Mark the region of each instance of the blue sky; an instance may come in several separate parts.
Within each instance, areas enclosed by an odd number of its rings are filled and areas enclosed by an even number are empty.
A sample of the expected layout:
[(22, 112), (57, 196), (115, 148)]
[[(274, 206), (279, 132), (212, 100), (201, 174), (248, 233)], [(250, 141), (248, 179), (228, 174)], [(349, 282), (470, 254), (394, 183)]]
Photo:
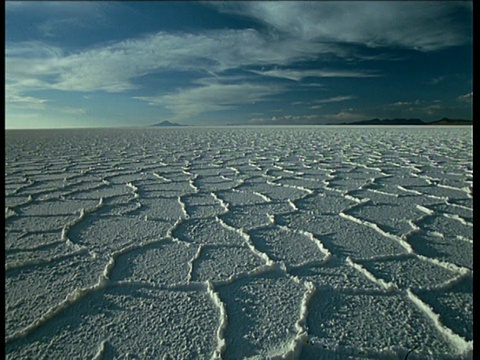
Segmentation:
[(369, 2), (325, 1), (154, 2), (122, 1), (117, 2), (75, 1), (6, 1), (6, 128), (30, 128), (144, 126), (166, 120), (191, 125), (303, 123), (340, 123), (373, 118), (419, 118), (428, 121), (446, 117), (471, 119), (473, 95), (472, 70), (472, 1), (427, 2), (373, 1)]

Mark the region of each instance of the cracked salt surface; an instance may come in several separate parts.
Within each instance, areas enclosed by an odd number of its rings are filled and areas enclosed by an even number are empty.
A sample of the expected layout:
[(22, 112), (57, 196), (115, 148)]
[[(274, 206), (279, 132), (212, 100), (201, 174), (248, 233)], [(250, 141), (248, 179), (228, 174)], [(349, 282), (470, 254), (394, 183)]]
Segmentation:
[(307, 127), (297, 128), (246, 128), (197, 128), (6, 131), (5, 201), (5, 358), (9, 359), (46, 358), (111, 359), (122, 358), (165, 359), (403, 359), (411, 349), (408, 359), (467, 359), (473, 357), (473, 186), (472, 129), (464, 127), (366, 128)]

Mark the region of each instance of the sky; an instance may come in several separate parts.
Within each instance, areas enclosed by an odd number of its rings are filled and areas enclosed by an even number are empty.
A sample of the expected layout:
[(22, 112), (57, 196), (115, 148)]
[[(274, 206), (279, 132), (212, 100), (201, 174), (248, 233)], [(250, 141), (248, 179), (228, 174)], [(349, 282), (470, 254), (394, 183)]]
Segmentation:
[(418, 118), (430, 122), (444, 117), (471, 119), (473, 96), (473, 6), (471, 1), (234, 1), (227, 2), (55, 1), (7, 1), (5, 7), (5, 81), (6, 129), (146, 126), (167, 120), (187, 125), (210, 125), (337, 124), (375, 118)]

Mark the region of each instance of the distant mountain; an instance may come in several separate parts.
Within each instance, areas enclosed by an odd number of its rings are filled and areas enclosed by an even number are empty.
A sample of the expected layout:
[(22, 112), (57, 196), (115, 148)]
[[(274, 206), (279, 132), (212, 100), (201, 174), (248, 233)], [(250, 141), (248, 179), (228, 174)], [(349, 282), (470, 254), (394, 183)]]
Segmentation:
[(443, 118), (442, 119), (428, 123), (428, 125), (473, 125), (473, 124), (472, 120), (459, 119), (455, 119)]
[(425, 122), (420, 119), (406, 119), (402, 118), (388, 119), (381, 119), (375, 118), (375, 119), (360, 121), (349, 123), (344, 123), (340, 125), (473, 125), (471, 120), (443, 118), (439, 120), (431, 122)]
[(169, 121), (163, 121), (163, 122), (151, 125), (149, 126), (156, 127), (168, 127), (185, 126), (177, 123), (173, 123)]
[(422, 120), (418, 119), (406, 119), (402, 118), (398, 119), (383, 119), (381, 120), (377, 118), (374, 119), (361, 121), (360, 121), (344, 124), (342, 125), (427, 125)]

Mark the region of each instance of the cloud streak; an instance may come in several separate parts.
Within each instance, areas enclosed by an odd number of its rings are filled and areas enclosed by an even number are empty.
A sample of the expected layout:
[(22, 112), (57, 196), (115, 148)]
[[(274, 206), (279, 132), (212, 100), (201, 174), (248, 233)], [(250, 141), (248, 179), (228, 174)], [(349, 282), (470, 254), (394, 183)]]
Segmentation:
[(461, 95), (457, 97), (457, 101), (468, 103), (471, 103), (473, 100), (473, 92), (471, 92), (464, 95)]
[(466, 6), (452, 2), (400, 2), (382, 1), (328, 2), (295, 1), (297, 2), (264, 2), (212, 3), (221, 11), (243, 15), (257, 19), (285, 36), (301, 40), (330, 43), (344, 43), (362, 44), (371, 48), (392, 46), (427, 51), (433, 51), (452, 46), (461, 45), (471, 40), (471, 35), (468, 29), (462, 27), (452, 21), (452, 13)]
[[(205, 31), (197, 34), (160, 32), (139, 38), (128, 39), (101, 47), (96, 47), (73, 53), (67, 53), (59, 47), (44, 44), (38, 41), (11, 44), (7, 44), (6, 57), (6, 81), (15, 92), (16, 100), (13, 95), (7, 97), (7, 102), (19, 101), (19, 97), (32, 91), (47, 90), (86, 92), (102, 91), (112, 93), (118, 93), (138, 89), (139, 85), (134, 81), (140, 77), (174, 70), (178, 71), (203, 73), (216, 76), (221, 79), (218, 74), (233, 69), (243, 69), (267, 65), (284, 66), (297, 61), (315, 58), (318, 51), (325, 50), (324, 46), (310, 46), (287, 39), (274, 41), (254, 29)], [(152, 104), (161, 105), (182, 117), (202, 112), (225, 110), (242, 103), (260, 100), (271, 94), (279, 93), (279, 88), (273, 89), (267, 85), (258, 85), (245, 81), (234, 84), (221, 84), (205, 77), (199, 87), (188, 88), (168, 95), (154, 97), (142, 96), (136, 98)], [(284, 78), (298, 81), (307, 77), (370, 77), (378, 75), (371, 72), (324, 69), (320, 70), (294, 70), (283, 68), (266, 71), (250, 70), (250, 73), (264, 77)]]
[(348, 96), (341, 96), (331, 97), (326, 99), (322, 99), (316, 100), (314, 102), (319, 104), (323, 104), (332, 103), (341, 102), (354, 99), (357, 97), (350, 95)]
[(212, 83), (208, 83), (207, 85), (181, 90), (176, 93), (160, 96), (140, 97), (136, 97), (136, 99), (148, 102), (149, 105), (158, 106), (162, 106), (171, 111), (175, 115), (174, 120), (183, 120), (195, 115), (208, 112), (228, 110), (233, 109), (243, 104), (250, 104), (267, 100), (271, 96), (286, 91), (282, 86), (258, 85), (247, 83), (232, 84)]
[(378, 77), (383, 75), (370, 71), (366, 70), (337, 70), (333, 69), (311, 70), (303, 70), (281, 69), (275, 69), (271, 70), (263, 71), (251, 70), (251, 72), (259, 75), (271, 77), (280, 78), (296, 81), (300, 81), (305, 78), (311, 77), (322, 78), (342, 77), (349, 78), (363, 78)]
[(6, 57), (7, 81), (14, 82), (27, 88), (34, 83), (37, 88), (85, 92), (92, 91), (121, 92), (134, 89), (133, 78), (168, 70), (191, 71), (204, 71), (208, 73), (217, 73), (230, 69), (236, 69), (249, 66), (274, 65), (285, 65), (295, 61), (313, 58), (319, 49), (291, 41), (271, 42), (254, 29), (236, 30), (207, 31), (199, 34), (161, 32), (141, 38), (129, 39), (106, 46), (69, 54), (65, 54), (61, 49), (38, 42), (7, 44)]

